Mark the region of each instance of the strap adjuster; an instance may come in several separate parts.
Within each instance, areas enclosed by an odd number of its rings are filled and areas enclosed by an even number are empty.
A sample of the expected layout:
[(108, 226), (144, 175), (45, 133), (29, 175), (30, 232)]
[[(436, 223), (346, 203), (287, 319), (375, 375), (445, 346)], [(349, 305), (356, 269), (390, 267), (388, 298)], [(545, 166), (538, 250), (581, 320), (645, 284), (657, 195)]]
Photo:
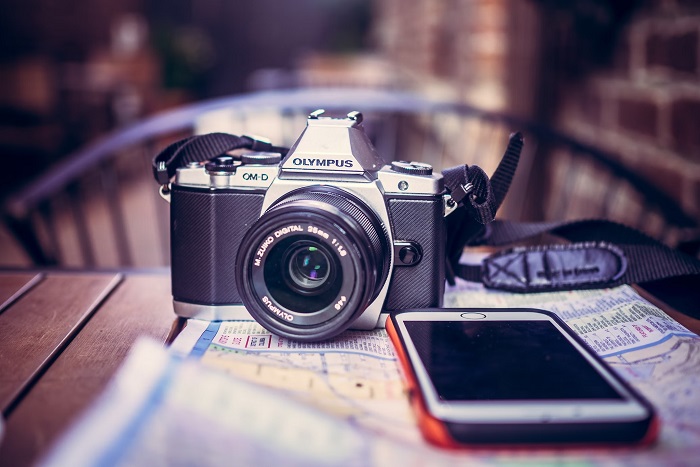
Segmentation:
[(467, 182), (463, 184), (459, 184), (454, 188), (450, 194), (454, 201), (459, 204), (464, 198), (474, 190), (474, 186), (471, 182)]
[(157, 182), (161, 185), (165, 185), (169, 184), (170, 180), (170, 175), (168, 174), (168, 170), (165, 161), (158, 161), (158, 163), (155, 171), (155, 175)]

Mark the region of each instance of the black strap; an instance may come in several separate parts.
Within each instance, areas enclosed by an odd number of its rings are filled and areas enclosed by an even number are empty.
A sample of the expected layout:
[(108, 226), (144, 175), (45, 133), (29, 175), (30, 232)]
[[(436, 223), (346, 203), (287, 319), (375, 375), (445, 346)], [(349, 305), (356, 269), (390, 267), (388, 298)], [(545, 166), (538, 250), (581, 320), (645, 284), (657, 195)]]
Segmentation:
[(491, 178), (491, 182), (496, 203), (496, 210), (500, 207), (509, 189), (517, 168), (521, 152), (524, 144), (524, 140), (523, 136), (519, 131), (510, 135), (508, 144), (506, 150), (502, 159)]
[[(507, 192), (515, 172), (523, 145), (522, 134), (516, 133), (510, 136), (508, 147), (496, 171), (490, 181), (479, 167), (460, 166), (443, 172), (445, 183), (453, 199), (467, 208), (461, 212), (457, 211), (448, 217), (448, 232), (446, 277), (453, 286), (455, 276), (472, 281), (483, 282), (487, 287), (518, 292), (533, 292), (608, 287), (629, 283), (646, 283), (663, 279), (700, 276), (700, 261), (677, 250), (672, 249), (638, 230), (606, 220), (593, 220), (540, 223), (516, 223), (504, 221), (492, 221)], [(459, 263), (464, 247), (478, 245), (501, 246), (528, 239), (546, 233), (561, 237), (572, 243), (506, 249), (488, 257), (479, 265), (464, 265)]]
[[(520, 292), (546, 291), (616, 286), (625, 283), (642, 283), (670, 277), (693, 276), (700, 275), (700, 261), (668, 247), (643, 233), (620, 224), (602, 220), (544, 223), (514, 223), (494, 220), (496, 212), (504, 199), (517, 167), (524, 140), (520, 133), (513, 133), (504, 155), (491, 180), (479, 167), (466, 165), (444, 170), (443, 175), (445, 184), (453, 200), (465, 208), (456, 211), (448, 217), (447, 263), (447, 280), (454, 285), (455, 275), (469, 280), (482, 282), (489, 287)], [(236, 149), (249, 149), (254, 151), (288, 153), (288, 148), (274, 147), (268, 142), (247, 136), (236, 136), (220, 132), (187, 138), (170, 145), (153, 159), (153, 174), (158, 184), (167, 185), (178, 168), (192, 162), (202, 162)], [(480, 265), (463, 265), (458, 262), (465, 246), (472, 245), (502, 246), (545, 233), (551, 233), (569, 240), (570, 244), (508, 249), (490, 256)]]
[(595, 288), (637, 283), (641, 284), (668, 278), (700, 275), (700, 261), (677, 250), (670, 248), (641, 232), (621, 224), (603, 220), (578, 221), (551, 223), (518, 223), (503, 221), (496, 221), (490, 224), (481, 244), (495, 246), (512, 243), (545, 233), (553, 234), (573, 242), (569, 244), (526, 247), (520, 247), (504, 250), (488, 257), (479, 265), (453, 265), (456, 275), (467, 280), (482, 282), (488, 287), (518, 292), (530, 292)]
[(454, 284), (455, 272), (452, 267), (457, 265), (464, 247), (471, 244), (483, 235), (484, 227), (493, 221), (497, 210), (500, 206), (504, 199), (516, 170), (523, 145), (523, 135), (518, 132), (510, 135), (506, 150), (491, 180), (487, 176), (482, 169), (476, 166), (469, 166), (465, 165), (447, 169), (442, 172), (445, 185), (453, 200), (465, 209), (458, 210), (452, 213), (447, 219), (446, 272), (448, 283)]
[(223, 133), (211, 133), (209, 134), (192, 136), (176, 142), (167, 147), (153, 159), (152, 168), (155, 180), (162, 185), (168, 184), (178, 168), (192, 162), (200, 162), (208, 160), (236, 149), (248, 149), (260, 152), (279, 152), (283, 156), (288, 152), (288, 148), (275, 147), (269, 142), (247, 136), (239, 136)]

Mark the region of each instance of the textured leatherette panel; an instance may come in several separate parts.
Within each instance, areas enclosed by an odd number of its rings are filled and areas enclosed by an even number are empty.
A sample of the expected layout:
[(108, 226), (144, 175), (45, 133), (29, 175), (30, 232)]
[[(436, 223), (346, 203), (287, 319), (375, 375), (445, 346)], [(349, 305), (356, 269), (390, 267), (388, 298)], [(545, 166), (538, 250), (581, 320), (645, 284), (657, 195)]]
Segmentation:
[(238, 248), (243, 236), (259, 217), (264, 195), (260, 193), (193, 191), (175, 188), (172, 193), (171, 216), (172, 285), (174, 300), (202, 304), (235, 304), (241, 302), (234, 279), (235, 264)]

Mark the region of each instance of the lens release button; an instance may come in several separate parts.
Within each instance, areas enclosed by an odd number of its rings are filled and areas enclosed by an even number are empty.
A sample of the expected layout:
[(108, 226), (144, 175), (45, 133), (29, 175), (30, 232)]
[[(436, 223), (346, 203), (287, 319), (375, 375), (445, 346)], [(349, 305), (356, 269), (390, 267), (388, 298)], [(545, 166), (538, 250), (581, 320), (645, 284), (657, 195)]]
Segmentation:
[(418, 264), (422, 257), (422, 253), (420, 245), (412, 242), (398, 241), (394, 243), (394, 258), (395, 256), (394, 265), (397, 266), (412, 266)]

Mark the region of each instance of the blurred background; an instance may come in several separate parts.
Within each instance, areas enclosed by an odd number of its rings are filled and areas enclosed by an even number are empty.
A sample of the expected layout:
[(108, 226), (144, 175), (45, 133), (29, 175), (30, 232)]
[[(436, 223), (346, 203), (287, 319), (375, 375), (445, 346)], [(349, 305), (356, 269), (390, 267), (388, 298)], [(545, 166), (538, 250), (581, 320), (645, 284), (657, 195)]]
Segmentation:
[[(0, 266), (29, 266), (40, 263), (92, 267), (151, 267), (168, 265), (167, 204), (158, 198), (148, 164), (154, 154), (185, 131), (149, 138), (149, 142), (91, 155), (88, 162), (70, 165), (91, 145), (139, 125), (152, 116), (223, 96), (285, 90), (340, 88), (384, 92), (409, 92), (425, 99), (464, 105), (458, 115), (479, 118), (479, 128), (460, 119), (415, 117), (407, 130), (396, 132), (401, 142), (420, 134), (442, 142), (441, 150), (384, 155), (388, 158), (413, 158), (436, 164), (477, 163), (490, 174), (500, 158), (508, 133), (522, 126), (532, 131), (514, 199), (504, 213), (514, 219), (534, 220), (605, 216), (634, 224), (674, 246), (681, 246), (696, 254), (700, 211), (700, 5), (696, 0), (314, 0), (235, 2), (226, 0), (3, 0), (0, 23), (0, 195), (3, 201), (3, 224), (0, 230)], [(238, 134), (251, 128), (230, 123), (219, 108), (212, 115), (196, 114), (195, 130), (223, 129)], [(668, 204), (653, 212), (647, 205), (661, 194), (679, 211), (668, 218)], [(271, 136), (272, 123), (258, 118), (254, 133)], [(573, 198), (563, 198), (561, 194), (575, 185), (580, 193)], [(296, 118), (291, 139), (303, 128), (303, 119)], [(637, 179), (630, 189), (616, 177)], [(458, 149), (444, 149), (449, 142), (460, 140)], [(615, 177), (602, 174), (612, 166)], [(483, 122), (499, 124), (484, 129)]]

